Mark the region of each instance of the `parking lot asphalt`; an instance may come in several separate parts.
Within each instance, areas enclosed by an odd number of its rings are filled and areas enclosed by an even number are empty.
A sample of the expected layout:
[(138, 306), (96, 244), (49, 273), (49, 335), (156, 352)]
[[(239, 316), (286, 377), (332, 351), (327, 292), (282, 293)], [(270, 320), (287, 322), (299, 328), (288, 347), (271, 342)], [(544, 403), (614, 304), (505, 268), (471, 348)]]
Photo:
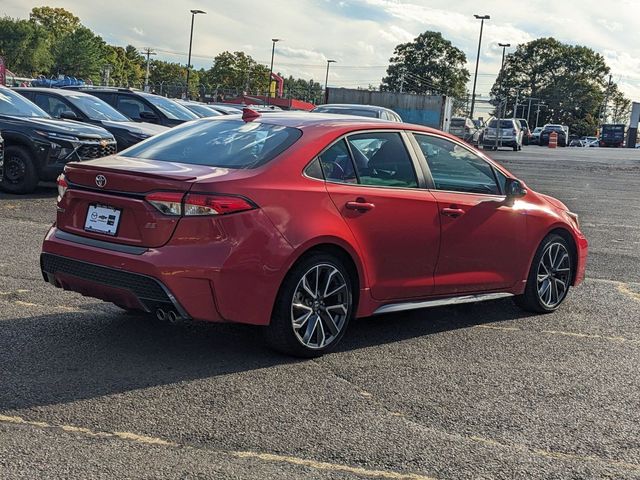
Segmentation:
[(41, 240), (54, 217), (55, 190), (47, 186), (26, 197), (0, 195), (0, 478), (160, 478), (193, 479), (216, 478), (380, 478), (385, 479), (640, 478), (640, 151), (616, 149), (550, 149), (532, 146), (519, 151), (489, 152), (533, 189), (557, 197), (578, 213), (591, 246), (586, 282), (571, 293), (560, 311), (540, 317), (524, 313), (507, 300), (394, 314), (355, 321), (337, 352), (315, 360), (295, 360), (275, 354), (261, 344), (255, 328), (232, 325), (165, 325), (96, 300), (53, 288), (42, 281), (38, 263)]

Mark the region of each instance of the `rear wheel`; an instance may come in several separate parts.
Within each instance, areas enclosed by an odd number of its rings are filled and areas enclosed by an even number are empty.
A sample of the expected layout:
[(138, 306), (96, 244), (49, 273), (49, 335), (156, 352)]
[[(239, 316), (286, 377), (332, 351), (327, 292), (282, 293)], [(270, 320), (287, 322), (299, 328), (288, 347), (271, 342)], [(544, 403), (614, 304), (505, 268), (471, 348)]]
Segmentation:
[(9, 146), (5, 148), (4, 161), (4, 173), (3, 180), (0, 184), (0, 188), (6, 192), (18, 194), (30, 193), (34, 191), (38, 183), (38, 173), (34, 162), (29, 152), (26, 148), (19, 146)]
[(278, 295), (270, 324), (265, 331), (265, 338), (271, 347), (283, 353), (295, 356), (311, 358), (319, 356), (333, 349), (343, 337), (354, 310), (352, 287), (352, 280), (342, 261), (330, 254), (316, 253), (305, 258), (294, 266), (285, 279)]
[(519, 296), (515, 297), (516, 304), (526, 310), (541, 313), (551, 312), (557, 309), (564, 300), (569, 290), (572, 277), (573, 258), (567, 241), (561, 236), (556, 234), (551, 234), (545, 238), (539, 247), (532, 263), (524, 293)]

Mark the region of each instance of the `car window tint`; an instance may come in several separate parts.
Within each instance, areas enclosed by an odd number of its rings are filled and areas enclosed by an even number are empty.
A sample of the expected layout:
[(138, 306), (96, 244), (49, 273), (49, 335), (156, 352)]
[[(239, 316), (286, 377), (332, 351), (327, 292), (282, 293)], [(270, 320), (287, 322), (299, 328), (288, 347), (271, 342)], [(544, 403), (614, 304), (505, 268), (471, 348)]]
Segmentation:
[(426, 159), (437, 190), (500, 195), (501, 191), (498, 185), (491, 165), (465, 148), (451, 141), (437, 137), (425, 135), (415, 134), (416, 139)]
[(340, 140), (326, 150), (319, 156), (325, 179), (331, 181), (345, 183), (357, 183), (357, 177), (354, 169), (352, 160), (347, 146), (344, 140)]
[(35, 103), (41, 108), (52, 116), (56, 118), (60, 118), (62, 112), (71, 110), (71, 108), (64, 102), (56, 97), (50, 95), (42, 94), (37, 94), (35, 98)]
[(119, 95), (117, 99), (117, 104), (116, 108), (122, 113), (131, 119), (136, 120), (141, 120), (140, 113), (144, 111), (151, 113), (154, 113), (145, 103), (135, 98), (126, 96), (121, 96)]
[(417, 179), (412, 162), (400, 133), (388, 132), (376, 132), (351, 135), (348, 138), (360, 183), (364, 185), (412, 188), (417, 188)]

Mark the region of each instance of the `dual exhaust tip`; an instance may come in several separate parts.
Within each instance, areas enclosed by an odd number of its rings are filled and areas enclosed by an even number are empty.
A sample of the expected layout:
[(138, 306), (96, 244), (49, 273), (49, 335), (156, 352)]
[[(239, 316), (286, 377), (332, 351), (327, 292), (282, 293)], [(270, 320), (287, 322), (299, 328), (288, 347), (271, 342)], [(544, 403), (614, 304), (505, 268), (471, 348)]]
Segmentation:
[(171, 323), (177, 323), (182, 318), (173, 310), (166, 310), (159, 308), (156, 311), (156, 318), (161, 321), (167, 321)]

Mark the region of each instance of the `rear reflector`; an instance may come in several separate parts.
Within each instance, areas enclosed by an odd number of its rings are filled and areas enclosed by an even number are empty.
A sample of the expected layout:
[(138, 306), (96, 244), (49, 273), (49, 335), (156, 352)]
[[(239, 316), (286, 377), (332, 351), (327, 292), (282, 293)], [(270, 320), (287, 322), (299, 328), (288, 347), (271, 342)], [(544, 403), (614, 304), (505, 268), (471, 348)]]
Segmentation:
[(184, 203), (184, 216), (214, 215), (222, 215), (254, 209), (254, 205), (245, 199), (240, 197), (224, 196), (200, 194), (188, 194)]

